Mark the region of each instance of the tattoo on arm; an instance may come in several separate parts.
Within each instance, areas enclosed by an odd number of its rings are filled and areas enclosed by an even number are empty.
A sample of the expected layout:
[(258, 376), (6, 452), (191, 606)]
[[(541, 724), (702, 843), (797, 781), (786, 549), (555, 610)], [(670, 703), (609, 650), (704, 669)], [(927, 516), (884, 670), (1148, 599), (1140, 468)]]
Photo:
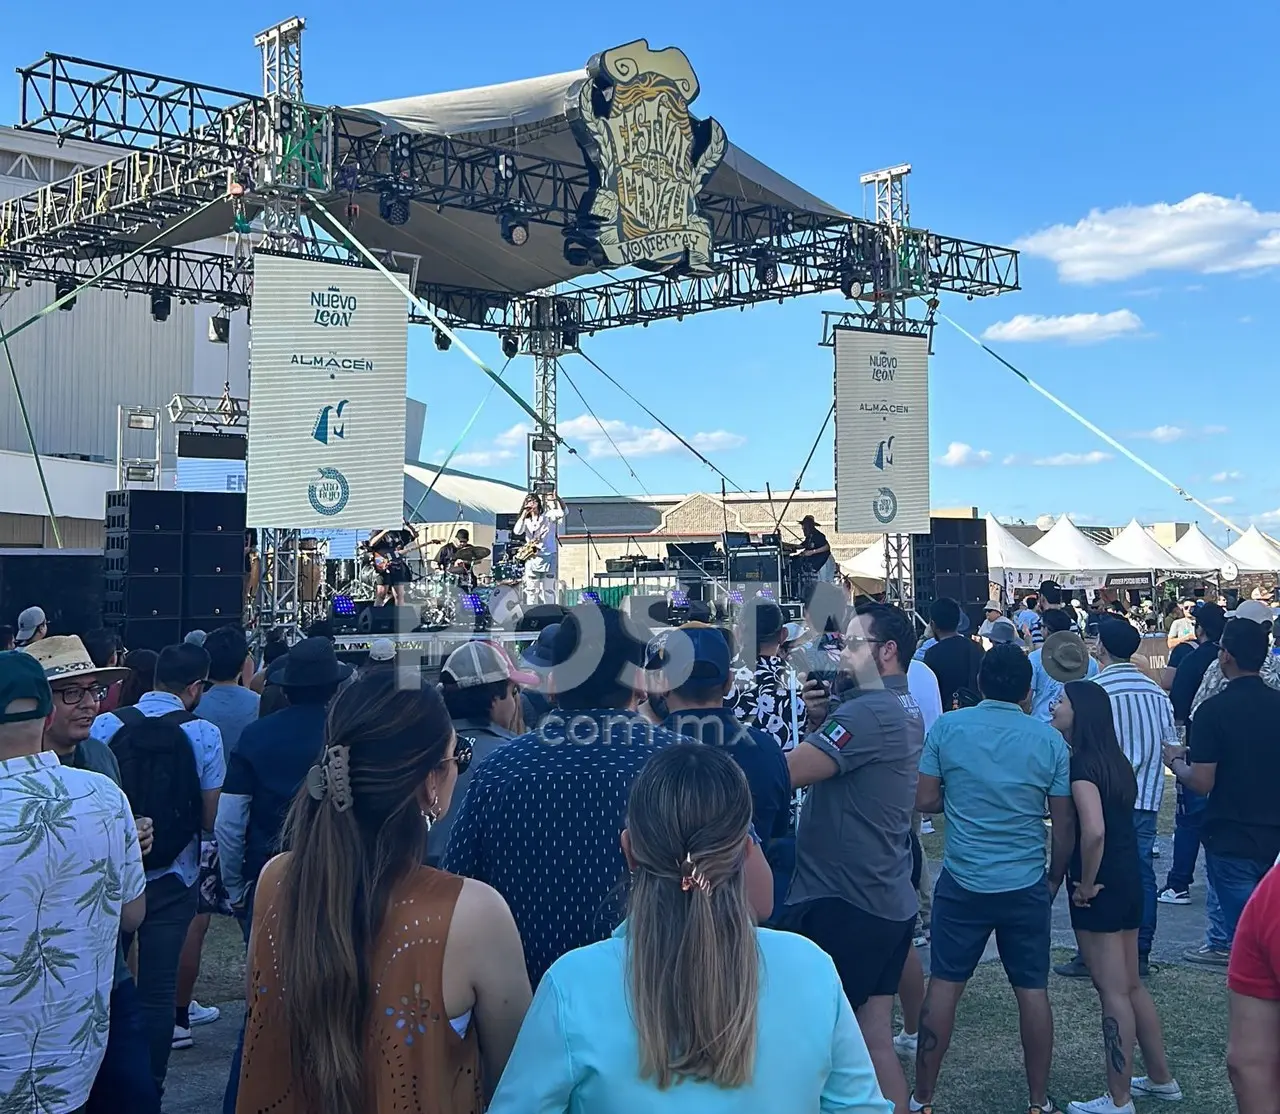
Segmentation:
[(1104, 1015), (1102, 1026), (1105, 1052), (1110, 1066), (1113, 1072), (1118, 1075), (1126, 1075), (1126, 1056), (1121, 1046), (1120, 1028), (1115, 1018)]

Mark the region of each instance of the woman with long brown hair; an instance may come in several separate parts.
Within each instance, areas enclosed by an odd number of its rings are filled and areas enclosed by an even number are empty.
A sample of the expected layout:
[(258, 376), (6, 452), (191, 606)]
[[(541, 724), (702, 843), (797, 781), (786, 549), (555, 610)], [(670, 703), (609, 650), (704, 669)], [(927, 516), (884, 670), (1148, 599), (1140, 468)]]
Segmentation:
[(246, 987), (249, 1009), (237, 1111), (241, 1114), (366, 1114), (394, 1110), (418, 1114), (478, 1114), (502, 1071), (531, 996), (522, 949), (512, 915), (501, 896), (484, 884), (422, 866), (429, 827), (449, 806), (459, 767), (467, 765), (439, 693), (432, 686), (400, 687), (394, 671), (363, 677), (337, 696), (329, 712), (324, 749), (293, 803), (282, 842), (292, 850), (271, 860), (262, 872), (255, 898)]
[(777, 1114), (838, 1110), (856, 1114), (889, 1114), (892, 1108), (879, 1091), (870, 1057), (831, 960), (807, 938), (757, 927), (748, 901), (744, 870), (751, 842), (752, 799), (741, 768), (720, 749), (697, 743), (667, 746), (647, 762), (631, 789), (622, 845), (632, 876), (627, 918), (609, 940), (571, 951), (544, 974), (489, 1114), (594, 1114), (621, 1110), (631, 1114), (661, 1114), (766, 1111)]

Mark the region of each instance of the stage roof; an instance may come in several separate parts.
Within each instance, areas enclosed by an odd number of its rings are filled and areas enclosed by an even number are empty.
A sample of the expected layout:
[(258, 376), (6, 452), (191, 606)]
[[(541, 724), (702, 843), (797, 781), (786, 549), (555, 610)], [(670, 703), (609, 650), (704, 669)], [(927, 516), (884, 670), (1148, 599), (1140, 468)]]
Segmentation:
[[(404, 466), (404, 515), (415, 522), (447, 522), (452, 520), (492, 524), (497, 514), (518, 512), (527, 493), (523, 487), (448, 469), (429, 463), (407, 461)], [(435, 480), (435, 486), (424, 501), (423, 495)]]

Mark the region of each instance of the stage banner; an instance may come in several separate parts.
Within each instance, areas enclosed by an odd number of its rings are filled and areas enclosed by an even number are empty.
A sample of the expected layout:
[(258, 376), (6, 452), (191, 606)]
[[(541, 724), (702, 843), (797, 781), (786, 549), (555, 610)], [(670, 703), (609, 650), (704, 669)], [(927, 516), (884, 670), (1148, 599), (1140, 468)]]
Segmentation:
[(842, 533), (930, 533), (929, 423), (928, 418), (928, 345), (927, 338), (841, 328), (834, 329), (835, 367), (835, 447), (836, 529)]
[(407, 308), (403, 297), (379, 272), (317, 261), (257, 254), (254, 263), (247, 479), (247, 515), (250, 526), (313, 530), (317, 528), (378, 529), (399, 526), (403, 517), (407, 350)]

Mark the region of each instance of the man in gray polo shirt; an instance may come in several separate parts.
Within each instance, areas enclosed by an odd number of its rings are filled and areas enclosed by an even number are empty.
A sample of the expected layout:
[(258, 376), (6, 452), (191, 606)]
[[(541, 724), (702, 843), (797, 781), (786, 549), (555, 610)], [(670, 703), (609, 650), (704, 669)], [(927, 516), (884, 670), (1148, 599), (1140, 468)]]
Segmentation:
[(809, 787), (798, 824), (795, 873), (788, 896), (784, 922), (819, 945), (832, 957), (872, 1058), (882, 1092), (900, 1110), (906, 1110), (909, 1093), (892, 1040), (893, 999), (909, 953), (918, 901), (912, 878), (911, 826), (924, 733), (922, 714), (908, 689), (906, 673), (917, 641), (910, 619), (898, 608), (872, 604), (859, 609), (851, 623), (840, 664), (841, 702), (831, 715), (825, 693), (812, 681), (805, 686), (809, 734), (787, 755), (792, 787)]

